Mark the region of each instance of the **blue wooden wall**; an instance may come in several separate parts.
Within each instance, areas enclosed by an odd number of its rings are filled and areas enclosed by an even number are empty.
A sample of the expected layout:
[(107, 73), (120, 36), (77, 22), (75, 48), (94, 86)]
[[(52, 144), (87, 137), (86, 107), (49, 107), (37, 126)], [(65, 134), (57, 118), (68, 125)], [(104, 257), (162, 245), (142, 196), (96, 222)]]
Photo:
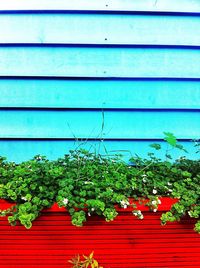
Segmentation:
[[(191, 140), (200, 138), (200, 0), (164, 0), (160, 1), (150, 0), (139, 1), (127, 0), (99, 0), (89, 1), (77, 0), (71, 1), (65, 0), (51, 1), (33, 0), (25, 1), (8, 0), (0, 4), (0, 155), (7, 156), (9, 160), (19, 161), (26, 160), (39, 153), (46, 155), (52, 159), (62, 155), (79, 144), (88, 148), (98, 148), (103, 154), (106, 146), (107, 151), (125, 150), (128, 158), (130, 152), (145, 156), (150, 142), (162, 142), (164, 131), (173, 132), (188, 150), (191, 158), (197, 158)], [(173, 151), (174, 157), (179, 157), (182, 153)], [(76, 139), (83, 140), (77, 143)]]

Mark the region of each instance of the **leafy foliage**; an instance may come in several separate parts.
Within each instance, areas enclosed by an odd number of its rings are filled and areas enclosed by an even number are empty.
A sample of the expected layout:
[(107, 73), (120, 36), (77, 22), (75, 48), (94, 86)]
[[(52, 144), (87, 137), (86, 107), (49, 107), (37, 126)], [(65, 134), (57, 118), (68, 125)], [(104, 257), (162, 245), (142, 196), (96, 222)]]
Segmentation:
[[(180, 220), (183, 216), (188, 215), (193, 218), (199, 218), (200, 212), (200, 160), (190, 160), (183, 157), (172, 163), (170, 160), (171, 157), (169, 153), (171, 149), (178, 149), (185, 152), (185, 149), (179, 145), (173, 134), (169, 133), (165, 133), (165, 139), (168, 145), (166, 161), (162, 161), (155, 157), (154, 153), (149, 153), (149, 159), (144, 159), (137, 156), (131, 158), (129, 164), (125, 163), (118, 155), (110, 156), (103, 156), (81, 149), (71, 151), (63, 157), (51, 162), (43, 156), (37, 155), (31, 160), (17, 164), (12, 162), (8, 162), (5, 158), (0, 158), (0, 197), (14, 203), (11, 209), (0, 211), (0, 215), (4, 216), (8, 215), (8, 219), (11, 225), (15, 225), (18, 221), (27, 228), (31, 228), (33, 221), (39, 216), (41, 211), (45, 208), (51, 207), (53, 203), (57, 202), (60, 207), (65, 207), (71, 215), (73, 225), (82, 226), (89, 216), (94, 214), (103, 216), (106, 221), (112, 221), (117, 215), (116, 204), (125, 209), (129, 206), (133, 206), (133, 215), (137, 216), (141, 220), (143, 217), (142, 212), (138, 210), (136, 204), (130, 205), (129, 198), (136, 200), (149, 199), (148, 205), (155, 213), (160, 202), (159, 196), (166, 196), (178, 198), (179, 202), (172, 207), (172, 210), (162, 215), (161, 220), (164, 225), (169, 221)], [(158, 151), (162, 149), (160, 145), (154, 144), (150, 146)], [(194, 229), (200, 233), (200, 221), (199, 220)]]
[(79, 255), (76, 256), (67, 262), (71, 263), (73, 265), (72, 268), (104, 268), (101, 266), (99, 266), (98, 260), (94, 259), (94, 252), (93, 252), (88, 256), (83, 255), (83, 258), (81, 259), (80, 255)]

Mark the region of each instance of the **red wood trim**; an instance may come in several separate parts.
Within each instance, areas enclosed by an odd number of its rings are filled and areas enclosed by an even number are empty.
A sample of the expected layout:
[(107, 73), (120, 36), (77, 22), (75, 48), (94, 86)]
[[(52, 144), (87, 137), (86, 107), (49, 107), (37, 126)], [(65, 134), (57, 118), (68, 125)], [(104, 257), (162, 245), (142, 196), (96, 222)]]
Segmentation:
[[(200, 267), (200, 235), (194, 232), (193, 228), (196, 220), (187, 217), (178, 222), (169, 223), (164, 226), (160, 226), (160, 217), (163, 211), (168, 210), (177, 200), (163, 197), (157, 213), (147, 212), (148, 208), (138, 204), (138, 209), (144, 210), (144, 219), (140, 220), (133, 216), (129, 209), (118, 208), (117, 210), (121, 212), (115, 220), (111, 222), (107, 222), (101, 217), (96, 216), (88, 217), (88, 221), (80, 228), (73, 226), (69, 215), (64, 208), (60, 209), (56, 204), (49, 209), (46, 209), (37, 220), (33, 222), (32, 228), (28, 230), (19, 224), (16, 226), (10, 226), (6, 218), (0, 216), (0, 268), (71, 268), (71, 266), (67, 261), (77, 254), (83, 254), (88, 255), (94, 250), (95, 257), (104, 268), (131, 268), (158, 267), (163, 268), (186, 267), (195, 268)], [(0, 209), (7, 208), (12, 204), (0, 199)]]

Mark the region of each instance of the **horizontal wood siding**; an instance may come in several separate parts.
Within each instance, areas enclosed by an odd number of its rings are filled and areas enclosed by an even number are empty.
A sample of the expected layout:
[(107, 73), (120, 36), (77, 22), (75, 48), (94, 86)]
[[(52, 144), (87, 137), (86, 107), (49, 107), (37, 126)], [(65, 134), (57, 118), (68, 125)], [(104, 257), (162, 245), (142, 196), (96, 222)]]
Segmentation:
[(0, 47), (0, 76), (40, 76), (51, 77), (53, 76), (68, 77), (133, 77), (137, 78), (148, 77), (154, 78), (155, 77), (160, 78), (164, 77), (169, 78), (199, 78), (200, 70), (200, 49), (162, 48), (127, 48), (119, 47), (115, 48), (111, 47), (77, 47), (44, 46), (40, 47), (32, 46), (25, 46), (4, 46)]
[[(38, 153), (45, 154), (52, 159), (62, 155), (72, 148), (76, 148), (77, 144), (76, 139), (89, 139), (88, 145), (82, 142), (82, 146), (89, 148), (100, 148), (100, 152), (124, 150), (127, 160), (130, 151), (144, 156), (148, 149), (148, 143), (161, 141), (164, 131), (173, 132), (188, 149), (191, 158), (197, 158), (193, 144), (190, 140), (199, 138), (200, 130), (200, 7), (199, 1), (159, 1), (126, 1), (122, 0), (110, 1), (62, 1), (23, 1), (9, 0), (0, 4), (0, 140), (1, 147), (0, 154), (17, 161), (25, 160)], [(173, 151), (174, 157), (179, 157), (181, 153)], [(102, 132), (102, 123), (105, 127)]]
[[(163, 135), (163, 131), (174, 131), (180, 139), (195, 139), (198, 134), (199, 128), (199, 112), (195, 111), (169, 110), (166, 111), (162, 110), (117, 110), (104, 111), (104, 126), (103, 133), (101, 128), (103, 120), (102, 117), (102, 111), (94, 110), (47, 110), (17, 110), (0, 110), (0, 125), (4, 126), (0, 130), (0, 138), (73, 138), (74, 136), (78, 138), (99, 138), (102, 134), (102, 138), (112, 138), (121, 139), (132, 138), (139, 139), (158, 138), (162, 139)], [(187, 128), (189, 124), (191, 128)]]
[(200, 22), (199, 17), (186, 16), (180, 19), (180, 16), (148, 15), (115, 15), (107, 14), (106, 16), (102, 14), (54, 14), (53, 19), (51, 14), (7, 14), (0, 16), (0, 43), (25, 43), (46, 44), (44, 43), (77, 44), (128, 44), (133, 45), (137, 44), (152, 45), (170, 45), (199, 46), (200, 26)]
[(128, 0), (97, 0), (93, 1), (89, 0), (58, 0), (54, 1), (38, 0), (29, 0), (28, 2), (25, 0), (20, 0), (20, 2), (17, 0), (8, 0), (0, 4), (1, 10), (24, 10), (29, 11), (40, 10), (38, 11), (48, 10), (52, 11), (57, 10), (73, 10), (96, 11), (129, 11), (143, 11), (147, 12), (151, 11), (160, 12), (175, 12), (196, 13), (200, 13), (200, 5), (199, 0), (164, 0), (160, 1), (152, 0), (134, 0), (136, 1)]
[(191, 80), (189, 81), (176, 80), (172, 81), (166, 79), (162, 80), (155, 79), (151, 80), (143, 80), (145, 79), (135, 80), (131, 79), (122, 81), (115, 79), (92, 80), (88, 79), (84, 80), (80, 79), (62, 79), (64, 80), (56, 79), (21, 79), (1, 79), (0, 82), (1, 88), (0, 107), (33, 108), (97, 108), (102, 109), (106, 108), (110, 109), (114, 108), (129, 109), (142, 109), (146, 108), (153, 109), (196, 109), (200, 108), (199, 102), (200, 90), (200, 81)]
[[(108, 152), (110, 156), (116, 153), (123, 154), (125, 160), (127, 161), (133, 156), (135, 152), (141, 156), (147, 157), (147, 152), (153, 152), (156, 156), (160, 158), (165, 159), (165, 152), (167, 148), (166, 144), (159, 140), (131, 139), (107, 139), (102, 142), (97, 140), (89, 139), (86, 142), (80, 139), (78, 141), (74, 141), (74, 139), (20, 139), (4, 139), (0, 139), (1, 155), (6, 156), (11, 161), (16, 161), (18, 162), (33, 158), (33, 156), (38, 154), (47, 155), (51, 159), (55, 159), (68, 153), (70, 149), (75, 148), (84, 148), (88, 150), (96, 150), (96, 152), (106, 155)], [(194, 146), (194, 143), (189, 140), (181, 140), (181, 143), (188, 152), (189, 152), (190, 158), (194, 159), (197, 157), (195, 153), (197, 151)], [(156, 151), (149, 147), (149, 145), (156, 142), (162, 145), (163, 151)], [(178, 158), (184, 155), (187, 156), (187, 154), (178, 150), (174, 150), (171, 154), (173, 153), (174, 158)]]

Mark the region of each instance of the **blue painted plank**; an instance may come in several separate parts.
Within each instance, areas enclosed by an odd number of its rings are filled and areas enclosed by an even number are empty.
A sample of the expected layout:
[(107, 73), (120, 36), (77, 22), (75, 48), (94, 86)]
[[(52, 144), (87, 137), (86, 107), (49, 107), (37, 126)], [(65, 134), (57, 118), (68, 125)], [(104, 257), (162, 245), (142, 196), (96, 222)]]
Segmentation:
[[(117, 153), (119, 154), (123, 154), (123, 159), (127, 161), (132, 156), (136, 154), (142, 157), (147, 157), (147, 152), (153, 152), (157, 155), (155, 156), (165, 159), (166, 144), (162, 142), (154, 141), (106, 141), (99, 143), (100, 142), (89, 141), (85, 143), (83, 142), (75, 142), (70, 140), (66, 141), (52, 140), (48, 141), (22, 140), (0, 140), (0, 156), (6, 156), (9, 161), (14, 161), (18, 162), (25, 161), (31, 159), (35, 155), (39, 154), (47, 156), (50, 159), (56, 159), (68, 153), (70, 149), (84, 148), (93, 152), (101, 153), (103, 155), (107, 154), (112, 155)], [(195, 147), (193, 142), (181, 141), (180, 143), (188, 150), (188, 154), (185, 153), (179, 150), (173, 150), (169, 153), (176, 159), (184, 155), (191, 159), (198, 159), (199, 155), (195, 153), (196, 151)], [(160, 143), (163, 149), (162, 151), (156, 151), (149, 147), (149, 143), (150, 144), (155, 142)]]
[(0, 10), (115, 10), (120, 11), (118, 10), (131, 11), (155, 11), (178, 12), (200, 12), (200, 4), (199, 0), (164, 0), (160, 1), (152, 0), (125, 0), (97, 0), (93, 1), (89, 0), (58, 0), (54, 1), (38, 0), (7, 0), (0, 2)]
[(191, 109), (200, 108), (200, 81), (188, 81), (136, 80), (39, 80), (33, 79), (29, 80), (17, 79), (0, 79), (0, 107), (41, 107), (64, 108), (180, 108)]
[[(121, 139), (132, 138), (146, 139), (151, 138), (162, 138), (164, 131), (172, 132), (181, 139), (195, 139), (200, 137), (200, 113), (196, 111), (164, 111), (160, 110), (132, 111), (123, 110), (105, 111), (104, 116), (104, 122), (102, 119), (102, 111), (80, 110), (55, 110), (0, 110), (0, 137), (4, 138), (8, 137), (15, 138), (17, 137), (22, 138), (97, 138), (103, 137), (106, 138), (123, 138)], [(102, 123), (104, 123), (104, 128), (102, 131)]]
[(0, 76), (52, 76), (99, 77), (178, 77), (180, 78), (189, 77), (193, 78), (200, 77), (200, 50), (192, 49), (158, 48), (103, 48), (71, 47), (0, 47)]
[(152, 16), (138, 15), (111, 15), (105, 14), (103, 15), (85, 14), (13, 14), (5, 14), (0, 16), (0, 43), (38, 43), (42, 44), (49, 43), (72, 44), (134, 44), (157, 45), (183, 45), (200, 46), (200, 21), (199, 17), (185, 16), (187, 17), (171, 16)]

